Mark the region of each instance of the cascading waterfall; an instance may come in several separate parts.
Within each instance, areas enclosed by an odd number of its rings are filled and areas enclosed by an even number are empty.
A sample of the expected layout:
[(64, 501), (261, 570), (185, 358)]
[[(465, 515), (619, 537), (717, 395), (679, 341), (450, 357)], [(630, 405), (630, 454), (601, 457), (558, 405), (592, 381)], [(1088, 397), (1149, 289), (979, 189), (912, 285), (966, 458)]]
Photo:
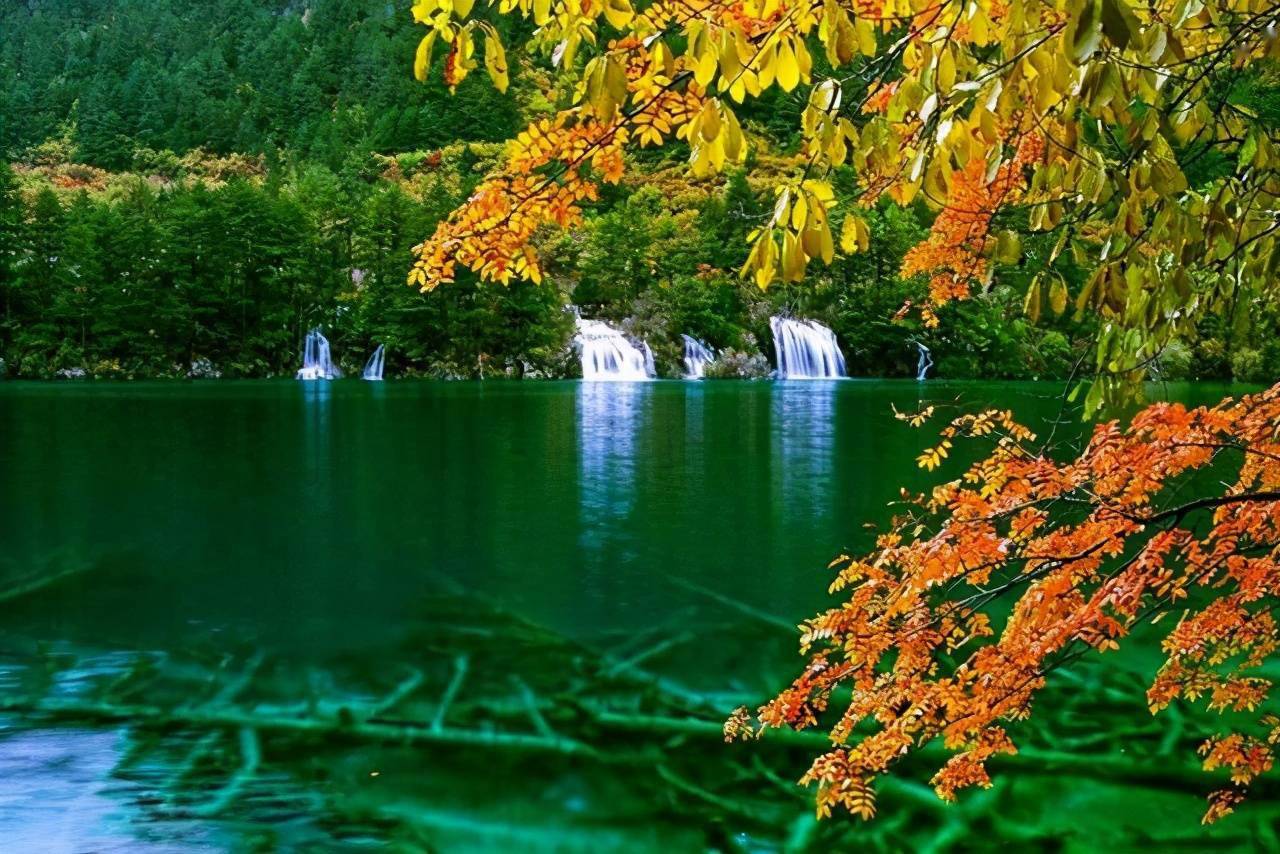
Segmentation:
[(816, 321), (774, 316), (770, 320), (778, 362), (777, 373), (781, 379), (817, 379), (840, 378), (845, 376), (845, 361), (832, 330)]
[(330, 345), (319, 329), (315, 328), (308, 332), (305, 341), (302, 367), (297, 373), (296, 377), (301, 380), (334, 379), (341, 376), (341, 372), (333, 362), (330, 351)]
[(919, 342), (915, 342), (919, 352), (919, 356), (917, 370), (917, 381), (925, 381), (928, 370), (934, 365), (929, 348)]
[(379, 344), (366, 363), (362, 375), (362, 379), (370, 381), (382, 381), (384, 368), (385, 345)]
[(704, 377), (706, 365), (715, 359), (714, 351), (701, 341), (688, 335), (681, 334), (684, 346), (683, 359), (685, 367), (685, 379), (700, 379)]
[(640, 381), (652, 379), (656, 374), (652, 350), (642, 341), (638, 347), (620, 331), (599, 320), (589, 320), (578, 317), (576, 321), (576, 341), (581, 351), (582, 370), (584, 380), (627, 381)]

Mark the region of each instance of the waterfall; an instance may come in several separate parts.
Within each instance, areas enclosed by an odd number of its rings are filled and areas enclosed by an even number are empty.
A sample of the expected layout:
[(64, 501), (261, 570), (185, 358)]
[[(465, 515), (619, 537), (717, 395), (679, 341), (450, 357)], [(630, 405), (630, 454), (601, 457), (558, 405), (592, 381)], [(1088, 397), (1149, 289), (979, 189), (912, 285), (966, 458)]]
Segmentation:
[(301, 380), (334, 379), (341, 376), (341, 372), (333, 362), (331, 356), (329, 343), (317, 327), (308, 332), (305, 341), (302, 367), (297, 373), (296, 377)]
[(919, 352), (919, 356), (917, 370), (917, 381), (925, 381), (928, 369), (934, 365), (929, 348), (919, 342), (915, 342)]
[(369, 381), (379, 381), (383, 380), (384, 361), (385, 353), (385, 345), (379, 344), (366, 363), (363, 371), (362, 378)]
[(770, 320), (777, 357), (777, 372), (780, 379), (840, 378), (845, 376), (845, 362), (833, 331), (815, 321), (774, 316)]
[(578, 318), (576, 322), (576, 341), (581, 350), (582, 371), (584, 380), (640, 381), (652, 379), (656, 374), (652, 351), (646, 343), (642, 342), (637, 346), (621, 332), (603, 321)]
[(685, 377), (689, 379), (703, 379), (706, 365), (714, 359), (715, 353), (705, 344), (692, 336), (681, 334), (684, 347), (683, 360), (685, 367)]

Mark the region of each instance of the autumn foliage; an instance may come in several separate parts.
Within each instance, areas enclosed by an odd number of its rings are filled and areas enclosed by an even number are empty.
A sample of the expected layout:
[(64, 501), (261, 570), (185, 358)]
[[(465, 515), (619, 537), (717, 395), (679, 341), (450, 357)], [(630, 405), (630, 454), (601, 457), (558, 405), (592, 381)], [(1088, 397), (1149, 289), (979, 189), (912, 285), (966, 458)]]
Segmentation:
[[(992, 266), (989, 260), (995, 240), (991, 234), (991, 222), (995, 213), (1003, 207), (1017, 202), (1025, 191), (1028, 168), (1042, 159), (1045, 147), (1044, 138), (1036, 133), (1025, 133), (1017, 139), (1011, 159), (997, 165), (994, 174), (988, 176), (988, 165), (985, 160), (972, 158), (953, 178), (949, 203), (935, 218), (928, 238), (908, 252), (902, 262), (901, 275), (907, 277), (920, 273), (929, 274), (929, 293), (932, 306), (968, 298), (975, 283), (989, 284)], [(925, 323), (931, 326), (939, 325), (932, 307), (925, 307)]]
[[(547, 224), (567, 229), (582, 222), (582, 203), (597, 199), (599, 183), (615, 183), (623, 176), (623, 148), (634, 136), (642, 146), (660, 143), (678, 127), (684, 133), (695, 119), (705, 122), (719, 119), (715, 109), (704, 110), (704, 99), (696, 84), (679, 91), (669, 88), (671, 55), (638, 53), (635, 44), (615, 43), (610, 47), (622, 59), (605, 61), (601, 74), (609, 77), (600, 97), (573, 114), (562, 114), (533, 124), (510, 143), (505, 168), (483, 181), (465, 205), (441, 223), (431, 238), (418, 248), (418, 256), (408, 279), (426, 291), (454, 279), (458, 263), (474, 270), (484, 279), (506, 283), (514, 276), (541, 282), (541, 267), (530, 243), (537, 229)], [(639, 105), (626, 115), (619, 111), (620, 104), (631, 97)]]
[[(775, 175), (775, 210), (754, 229), (742, 275), (762, 286), (804, 279), (809, 263), (867, 249), (866, 209), (886, 199), (901, 205), (922, 202), (938, 213), (931, 236), (904, 259), (902, 272), (929, 277), (923, 320), (934, 325), (936, 308), (999, 282), (998, 265), (1021, 265), (1029, 275), (1023, 304), (1034, 322), (1044, 309), (1102, 318), (1086, 414), (1136, 398), (1142, 375), (1172, 341), (1191, 335), (1204, 317), (1265, 295), (1280, 270), (1280, 177), (1276, 131), (1231, 95), (1242, 86), (1255, 86), (1280, 55), (1275, 9), (1265, 0), (1158, 0), (1141, 4), (1123, 0), (820, 0), (665, 0), (639, 5), (619, 0), (415, 0), (413, 18), (427, 28), (413, 65), (425, 79), (437, 44), (446, 50), (443, 81), (453, 87), (482, 61), (496, 86), (508, 86), (508, 59), (493, 18), (511, 14), (533, 22), (528, 56), (545, 58), (575, 88), (572, 102), (513, 141), (508, 163), (422, 245), (409, 281), (426, 290), (453, 279), (458, 263), (491, 281), (542, 277), (530, 242), (541, 226), (572, 226), (601, 183), (617, 180), (629, 147), (682, 141), (695, 176), (746, 163), (752, 140), (739, 124), (739, 106), (772, 90), (800, 94), (799, 142), (789, 168)], [(1018, 223), (1017, 231), (1049, 238), (1033, 257), (1018, 243), (990, 233), (997, 215)], [(841, 173), (852, 178), (835, 194)]]
[[(841, 604), (803, 623), (801, 642), (810, 662), (791, 686), (756, 712), (757, 729), (743, 708), (726, 725), (726, 737), (757, 735), (769, 727), (829, 727), (833, 748), (814, 762), (803, 781), (817, 785), (820, 815), (840, 806), (868, 818), (874, 813), (874, 780), (911, 752), (939, 739), (952, 754), (930, 782), (939, 796), (950, 801), (963, 787), (989, 786), (988, 759), (1017, 750), (1014, 734), (1052, 670), (1088, 652), (1115, 650), (1141, 623), (1171, 622), (1161, 648), (1165, 658), (1145, 697), (1153, 715), (1175, 702), (1202, 702), (1218, 712), (1237, 713), (1239, 728), (1208, 736), (1200, 749), (1206, 771), (1226, 770), (1229, 781), (1209, 796), (1208, 822), (1231, 812), (1257, 776), (1272, 769), (1280, 719), (1259, 713), (1273, 686), (1255, 672), (1275, 652), (1279, 635), (1271, 612), (1280, 592), (1280, 385), (1260, 394), (1193, 409), (1165, 402), (1147, 407), (1124, 430), (1114, 421), (1097, 425), (1080, 455), (1058, 463), (1007, 411), (958, 417), (918, 462), (934, 470), (962, 439), (991, 445), (991, 453), (927, 495), (903, 496), (907, 508), (868, 556), (838, 559), (831, 591), (843, 596)], [(1223, 492), (1195, 499), (1180, 491), (1189, 480), (1211, 474), (1228, 482)], [(909, 418), (921, 423), (929, 411)]]
[[(776, 186), (774, 207), (753, 229), (743, 275), (761, 286), (804, 280), (809, 263), (868, 249), (867, 208), (884, 200), (903, 205), (921, 202), (937, 213), (929, 237), (904, 257), (901, 273), (929, 277), (925, 322), (936, 324), (935, 308), (999, 282), (998, 265), (1022, 265), (1025, 310), (1034, 322), (1044, 308), (1098, 318), (1086, 418), (1136, 398), (1150, 365), (1208, 316), (1228, 314), (1248, 300), (1272, 300), (1280, 261), (1280, 140), (1273, 129), (1230, 95), (1280, 56), (1276, 11), (1266, 0), (1159, 0), (1135, 5), (1126, 0), (659, 0), (643, 8), (616, 0), (416, 0), (414, 18), (427, 27), (414, 70), (424, 77), (435, 41), (450, 45), (444, 80), (452, 86), (476, 63), (474, 39), (484, 37), (486, 68), (499, 87), (507, 84), (506, 60), (495, 29), (474, 11), (528, 17), (536, 27), (529, 48), (577, 83), (572, 104), (514, 139), (506, 164), (421, 246), (409, 281), (426, 290), (453, 279), (460, 263), (489, 281), (542, 277), (530, 242), (541, 226), (574, 226), (601, 183), (620, 179), (628, 147), (684, 141), (695, 176), (746, 161), (750, 140), (737, 119), (737, 106), (772, 89), (800, 93), (799, 145)], [(792, 686), (756, 713), (759, 727), (828, 727), (834, 744), (804, 777), (818, 786), (818, 809), (874, 813), (874, 779), (915, 749), (939, 739), (953, 754), (932, 780), (941, 798), (989, 782), (987, 760), (1017, 750), (1010, 726), (1027, 716), (1050, 671), (1085, 652), (1114, 650), (1139, 624), (1169, 617), (1165, 658), (1146, 699), (1155, 714), (1172, 702), (1204, 701), (1215, 710), (1250, 716), (1260, 710), (1271, 685), (1253, 672), (1277, 644), (1269, 605), (1280, 591), (1280, 388), (1195, 411), (1164, 403), (1142, 410), (1127, 428), (1102, 423), (1079, 455), (1060, 462), (1006, 411), (959, 417), (919, 462), (935, 470), (963, 437), (993, 448), (959, 478), (916, 498), (871, 556), (838, 561), (832, 589), (846, 600), (803, 626), (809, 665)], [(1263, 717), (1203, 742), (1205, 770), (1227, 770), (1230, 782), (1211, 796), (1206, 821), (1230, 812), (1271, 763), (1280, 720)], [(999, 217), (1017, 217), (1040, 247), (1034, 255), (993, 227)], [(729, 736), (761, 732), (744, 709), (725, 726)], [(1192, 497), (1230, 468), (1227, 489), (1199, 498)]]

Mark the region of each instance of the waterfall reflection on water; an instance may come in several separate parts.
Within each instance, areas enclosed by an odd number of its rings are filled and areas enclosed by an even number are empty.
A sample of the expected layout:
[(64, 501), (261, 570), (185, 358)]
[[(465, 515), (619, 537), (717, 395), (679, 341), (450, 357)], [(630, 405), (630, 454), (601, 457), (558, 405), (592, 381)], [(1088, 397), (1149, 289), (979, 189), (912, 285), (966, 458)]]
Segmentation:
[(644, 428), (651, 389), (650, 385), (635, 383), (582, 383), (577, 390), (577, 416), (579, 441), (580, 539), (585, 564), (590, 568), (612, 560), (629, 558), (630, 526), (626, 523), (636, 504), (637, 440)]
[(821, 516), (830, 513), (828, 506), (836, 487), (833, 472), (836, 432), (835, 404), (838, 384), (834, 382), (815, 382), (800, 384), (777, 383), (773, 391), (771, 411), (771, 432), (777, 447), (772, 457), (780, 462), (774, 473), (774, 504), (786, 508), (789, 516)]

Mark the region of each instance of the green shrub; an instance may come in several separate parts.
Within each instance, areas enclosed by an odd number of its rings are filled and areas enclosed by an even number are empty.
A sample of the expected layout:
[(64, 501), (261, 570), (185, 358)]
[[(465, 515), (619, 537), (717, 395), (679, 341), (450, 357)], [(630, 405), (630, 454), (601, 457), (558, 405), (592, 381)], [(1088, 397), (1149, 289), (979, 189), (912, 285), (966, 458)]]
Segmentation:
[(1194, 354), (1190, 346), (1181, 341), (1175, 340), (1166, 345), (1153, 366), (1152, 375), (1160, 380), (1175, 381), (1191, 379), (1194, 359)]
[(1222, 340), (1215, 338), (1202, 338), (1196, 345), (1194, 349), (1194, 356), (1191, 366), (1191, 375), (1197, 379), (1224, 379), (1231, 375), (1229, 362), (1225, 345)]
[(1237, 382), (1252, 383), (1263, 383), (1270, 382), (1272, 377), (1265, 364), (1262, 354), (1257, 350), (1249, 348), (1241, 348), (1234, 353), (1231, 358), (1231, 368), (1232, 376)]

